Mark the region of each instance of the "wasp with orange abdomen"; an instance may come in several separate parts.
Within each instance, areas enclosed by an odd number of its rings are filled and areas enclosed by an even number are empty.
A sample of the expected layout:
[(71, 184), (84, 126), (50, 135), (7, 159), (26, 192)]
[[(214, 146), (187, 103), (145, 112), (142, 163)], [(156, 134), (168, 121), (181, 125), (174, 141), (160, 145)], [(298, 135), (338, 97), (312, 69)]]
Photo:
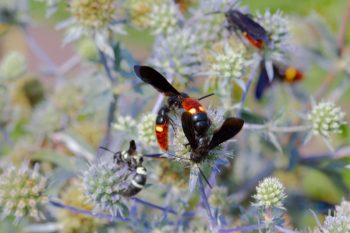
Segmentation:
[(174, 88), (167, 80), (164, 76), (157, 71), (151, 67), (147, 66), (134, 66), (135, 73), (144, 82), (149, 84), (154, 87), (154, 88), (168, 97), (167, 104), (160, 108), (157, 115), (155, 131), (158, 143), (161, 149), (167, 151), (168, 149), (168, 132), (169, 124), (173, 124), (171, 119), (169, 116), (169, 112), (178, 109), (182, 108), (191, 115), (191, 120), (193, 121), (196, 134), (201, 135), (205, 134), (209, 128), (211, 124), (210, 120), (207, 114), (205, 109), (202, 105), (198, 100), (202, 99), (212, 95), (212, 94), (203, 97), (198, 99), (191, 98), (185, 93), (181, 93)]

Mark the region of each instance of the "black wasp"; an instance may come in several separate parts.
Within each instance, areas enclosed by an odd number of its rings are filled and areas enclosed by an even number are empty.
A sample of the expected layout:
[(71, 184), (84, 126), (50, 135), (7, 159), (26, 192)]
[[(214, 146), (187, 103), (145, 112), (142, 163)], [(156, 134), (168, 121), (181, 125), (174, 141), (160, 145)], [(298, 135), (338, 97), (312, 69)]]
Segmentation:
[(214, 94), (212, 94), (202, 97), (197, 100), (188, 96), (186, 93), (181, 93), (176, 90), (167, 80), (164, 76), (157, 71), (151, 67), (147, 66), (134, 66), (134, 69), (137, 76), (146, 83), (150, 84), (152, 86), (161, 93), (168, 97), (167, 104), (163, 105), (158, 112), (156, 120), (156, 124), (155, 131), (157, 140), (159, 145), (161, 149), (167, 151), (168, 149), (168, 133), (169, 123), (173, 124), (169, 116), (168, 115), (170, 111), (175, 111), (176, 109), (183, 108), (187, 113), (191, 115), (191, 119), (193, 123), (193, 129), (196, 133), (200, 135), (205, 135), (211, 124), (205, 109), (202, 105), (198, 100), (205, 98)]
[(246, 39), (255, 47), (260, 49), (264, 47), (264, 45), (269, 45), (270, 42), (269, 37), (266, 31), (260, 24), (253, 20), (251, 16), (247, 14), (244, 14), (237, 10), (232, 10), (232, 9), (225, 12), (225, 14), (228, 24), (228, 29), (231, 30), (235, 30), (235, 31), (239, 30)]
[(181, 119), (182, 123), (182, 128), (191, 148), (190, 160), (196, 163), (200, 163), (207, 158), (210, 151), (222, 143), (228, 140), (238, 134), (242, 128), (244, 123), (243, 119), (233, 117), (225, 119), (224, 123), (222, 124), (220, 128), (215, 130), (210, 140), (209, 135), (203, 135), (199, 136), (195, 134), (193, 122), (190, 113), (184, 112)]

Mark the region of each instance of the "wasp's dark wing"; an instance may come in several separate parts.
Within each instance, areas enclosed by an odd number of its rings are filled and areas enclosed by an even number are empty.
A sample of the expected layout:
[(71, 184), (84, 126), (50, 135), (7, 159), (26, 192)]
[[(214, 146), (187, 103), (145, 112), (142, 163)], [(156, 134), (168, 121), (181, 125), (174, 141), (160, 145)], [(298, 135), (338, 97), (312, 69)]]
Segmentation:
[(151, 85), (160, 92), (167, 96), (177, 95), (181, 95), (180, 94), (167, 80), (164, 76), (157, 71), (151, 67), (147, 66), (142, 66), (134, 65), (134, 70), (137, 76), (145, 82)]
[(237, 10), (231, 10), (226, 13), (226, 14), (229, 19), (231, 23), (235, 24), (242, 32), (246, 32), (249, 36), (256, 40), (261, 40), (265, 42), (267, 44), (269, 43), (269, 39), (266, 30), (259, 24), (252, 19), (251, 16), (244, 14)]
[(182, 125), (183, 130), (186, 137), (187, 138), (192, 149), (196, 149), (198, 147), (195, 136), (195, 132), (193, 123), (192, 119), (192, 115), (188, 112), (183, 112), (181, 119)]
[(215, 131), (211, 140), (208, 147), (210, 150), (214, 148), (220, 144), (228, 140), (233, 137), (238, 133), (239, 133), (243, 126), (244, 122), (244, 120), (239, 118), (235, 118), (231, 117), (233, 118), (227, 118), (219, 129)]
[(260, 74), (256, 85), (255, 92), (255, 98), (258, 100), (260, 100), (262, 97), (266, 88), (268, 88), (271, 84), (270, 80), (269, 79), (267, 71), (265, 67), (265, 63), (266, 62), (262, 61), (260, 67)]

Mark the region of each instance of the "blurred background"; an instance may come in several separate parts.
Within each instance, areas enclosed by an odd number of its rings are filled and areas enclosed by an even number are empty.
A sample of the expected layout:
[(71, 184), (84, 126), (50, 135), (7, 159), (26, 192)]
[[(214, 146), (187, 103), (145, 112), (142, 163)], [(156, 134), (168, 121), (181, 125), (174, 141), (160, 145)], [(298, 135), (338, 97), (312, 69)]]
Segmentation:
[[(28, 71), (26, 77), (31, 80), (38, 79), (43, 85), (43, 89), (49, 90), (57, 84), (57, 76), (55, 72), (59, 69), (65, 76), (65, 70), (69, 71), (68, 80), (76, 79), (75, 74), (80, 74), (82, 70), (89, 70), (89, 65), (81, 62), (81, 55), (78, 44), (68, 44), (63, 46), (64, 31), (55, 29), (58, 24), (69, 17), (67, 10), (67, 2), (59, 1), (56, 12), (49, 18), (45, 17), (47, 6), (43, 1), (31, 0), (27, 8), (30, 12), (30, 18), (26, 18), (30, 23), (25, 34), (21, 28), (4, 24), (0, 26), (0, 60), (9, 52), (15, 50), (25, 55), (27, 62)], [(306, 160), (301, 164), (290, 169), (279, 170), (269, 173), (278, 177), (293, 194), (287, 201), (286, 205), (292, 220), (293, 226), (303, 228), (307, 226), (316, 226), (316, 222), (308, 209), (315, 209), (321, 219), (328, 213), (328, 209), (341, 202), (342, 198), (349, 198), (350, 180), (350, 169), (343, 169), (346, 164), (350, 164), (349, 149), (342, 154), (340, 159), (334, 160), (329, 159), (321, 160)], [(242, 0), (242, 6), (247, 5), (253, 14), (257, 11), (264, 12), (267, 8), (273, 12), (279, 9), (287, 15), (293, 23), (292, 27), (296, 32), (296, 39), (309, 45), (319, 43), (317, 35), (312, 37), (303, 34), (306, 28), (303, 21), (311, 15), (318, 15), (323, 25), (329, 28), (329, 32), (336, 38), (343, 17), (347, 0), (306, 0), (302, 1), (290, 0), (266, 0), (262, 1), (252, 0)], [(138, 61), (144, 61), (150, 56), (155, 38), (148, 32), (126, 26), (127, 36), (118, 35), (116, 39), (123, 44)], [(105, 126), (86, 127), (86, 131), (80, 129), (91, 123), (82, 119), (80, 123), (72, 126), (72, 130), (83, 138), (92, 148), (96, 148), (101, 141), (106, 130)], [(312, 65), (305, 70), (303, 86), (306, 93), (313, 94), (319, 88), (320, 84), (328, 74), (329, 69), (316, 65)], [(326, 154), (328, 150), (321, 140), (313, 139), (311, 143), (301, 148), (300, 153), (317, 157)], [(347, 114), (345, 121), (349, 122), (350, 116), (350, 92), (348, 88), (337, 102)], [(350, 140), (348, 127), (344, 125), (342, 133), (334, 137), (334, 143), (337, 147), (349, 145)], [(23, 136), (22, 122), (14, 125), (10, 137), (13, 141)], [(345, 73), (339, 73), (329, 89), (332, 90), (340, 85), (345, 77)], [(221, 178), (222, 183), (227, 182), (240, 182), (229, 177), (230, 171), (224, 171)], [(27, 104), (20, 95), (13, 97), (19, 105), (26, 105), (31, 112), (32, 103)], [(237, 160), (231, 169), (243, 170), (244, 166), (240, 162), (244, 164), (250, 162)], [(350, 34), (350, 26), (346, 31), (347, 50), (349, 50)], [(23, 159), (22, 152), (16, 146), (18, 153), (16, 152), (18, 162)], [(65, 153), (67, 149), (55, 144), (55, 150)], [(3, 151), (4, 154), (14, 152), (13, 148), (6, 147)], [(251, 97), (248, 102), (253, 108), (257, 105)], [(50, 142), (43, 140), (42, 144), (45, 148)], [(37, 155), (36, 159), (41, 160), (46, 155)], [(53, 163), (63, 165), (64, 161), (53, 161)], [(321, 51), (325, 57), (329, 56), (326, 51)], [(243, 203), (249, 204), (250, 200), (246, 198)], [(69, 109), (75, 114), (75, 106)], [(236, 215), (238, 208), (231, 211)], [(236, 189), (234, 187), (230, 187), (230, 192)], [(35, 48), (40, 44), (40, 49)], [(1, 140), (6, 140), (4, 135)], [(303, 63), (302, 58), (298, 61)], [(246, 139), (241, 137), (240, 141)], [(48, 166), (48, 170), (53, 169)]]

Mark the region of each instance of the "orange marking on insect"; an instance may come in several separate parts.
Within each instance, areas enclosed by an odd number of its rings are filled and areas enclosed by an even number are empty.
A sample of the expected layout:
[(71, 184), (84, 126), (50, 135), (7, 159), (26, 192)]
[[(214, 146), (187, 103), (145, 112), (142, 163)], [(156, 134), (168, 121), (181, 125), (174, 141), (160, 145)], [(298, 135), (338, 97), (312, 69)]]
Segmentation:
[(157, 125), (155, 129), (157, 133), (158, 132), (163, 132), (164, 128), (163, 130), (163, 126), (159, 126)]
[(192, 108), (187, 111), (192, 114), (192, 115), (196, 113), (196, 111), (197, 113), (196, 108)]
[(159, 147), (163, 150), (167, 151), (168, 149), (168, 123), (163, 123), (165, 124), (156, 125), (155, 130), (157, 141), (159, 145)]
[(247, 32), (243, 32), (243, 36), (255, 47), (259, 49), (263, 48), (264, 44), (262, 40), (257, 40), (251, 37)]
[(285, 81), (286, 81), (291, 83), (296, 81), (300, 81), (303, 77), (303, 73), (302, 72), (298, 70), (293, 67), (288, 67), (285, 71), (285, 77), (284, 75)]
[(192, 114), (195, 114), (199, 112), (205, 112), (205, 110), (204, 108), (199, 101), (192, 98), (185, 98), (182, 103), (182, 105), (185, 110), (186, 111)]

